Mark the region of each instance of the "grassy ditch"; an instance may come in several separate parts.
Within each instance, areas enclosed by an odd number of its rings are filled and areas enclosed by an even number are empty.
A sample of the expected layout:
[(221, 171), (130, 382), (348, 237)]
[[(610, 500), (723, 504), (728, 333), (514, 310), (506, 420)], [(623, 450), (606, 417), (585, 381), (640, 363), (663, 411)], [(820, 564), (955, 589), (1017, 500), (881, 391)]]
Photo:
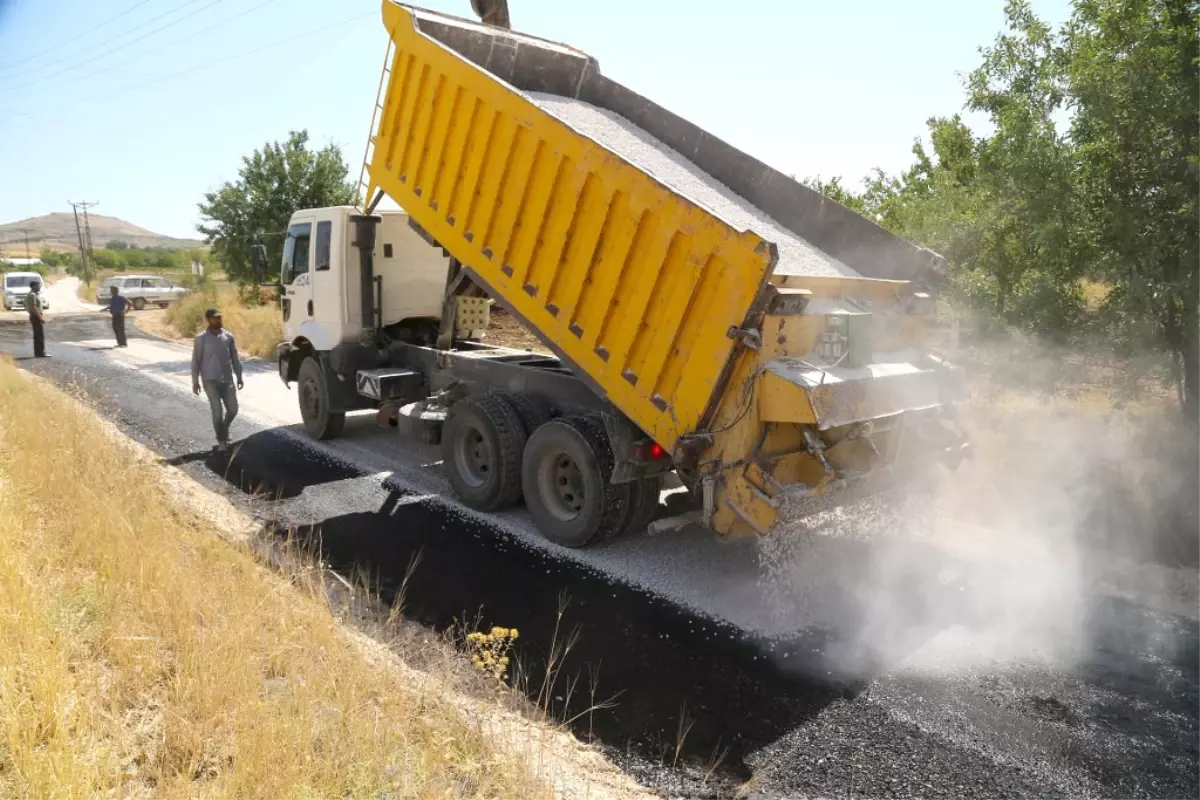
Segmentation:
[(0, 362), (0, 566), (0, 796), (288, 797), (299, 796), (450, 797), (545, 796), (526, 762), (507, 753), (448, 701), (402, 683), (398, 671), (369, 662), (313, 588), (268, 571), (249, 553), (213, 535), (206, 524), (174, 504), (151, 466), (132, 463), (131, 453), (96, 427), (95, 420), (59, 392), (22, 377), (11, 364)]

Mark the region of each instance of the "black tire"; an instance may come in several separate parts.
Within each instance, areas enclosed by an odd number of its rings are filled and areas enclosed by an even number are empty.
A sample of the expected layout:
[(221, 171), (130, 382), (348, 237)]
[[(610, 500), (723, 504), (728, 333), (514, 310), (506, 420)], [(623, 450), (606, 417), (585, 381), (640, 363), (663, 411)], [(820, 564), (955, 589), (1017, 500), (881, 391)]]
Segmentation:
[(140, 311), (145, 309), (146, 303), (145, 299), (139, 297), (135, 298), (131, 301), (132, 309)]
[(520, 418), (526, 437), (530, 436), (540, 427), (552, 419), (548, 405), (539, 397), (518, 392), (495, 390), (489, 393), (500, 397), (512, 407)]
[(638, 535), (644, 533), (657, 514), (662, 487), (661, 479), (655, 477), (636, 480), (628, 484), (630, 491), (630, 497), (625, 517), (622, 524), (611, 538), (617, 538), (627, 535)]
[(566, 547), (580, 548), (621, 528), (629, 501), (629, 485), (611, 483), (613, 456), (602, 423), (590, 417), (569, 417), (548, 422), (537, 429), (526, 446), (522, 468), (522, 485), (527, 506), (540, 532), (549, 540)]
[(471, 508), (482, 511), (499, 510), (515, 504), (521, 497), (521, 457), (527, 441), (521, 421), (515, 410), (500, 397), (489, 394), (461, 399), (453, 405), (443, 426), (441, 444), (445, 473), (456, 495)]
[(339, 437), (345, 428), (345, 412), (330, 412), (331, 405), (328, 386), (320, 363), (313, 357), (306, 357), (302, 363), (298, 374), (297, 385), (298, 398), (304, 426), (309, 435), (318, 440), (325, 440)]
[(162, 309), (165, 309), (169, 307), (169, 303), (167, 302), (161, 302), (157, 303), (158, 307)]

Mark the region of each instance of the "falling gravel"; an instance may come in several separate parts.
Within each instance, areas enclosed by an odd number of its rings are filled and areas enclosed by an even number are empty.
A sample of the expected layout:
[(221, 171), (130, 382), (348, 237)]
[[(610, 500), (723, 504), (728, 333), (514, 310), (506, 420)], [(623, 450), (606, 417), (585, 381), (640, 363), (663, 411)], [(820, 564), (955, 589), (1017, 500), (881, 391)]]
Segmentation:
[(528, 93), (529, 97), (543, 109), (633, 164), (657, 180), (710, 211), (736, 228), (752, 231), (777, 246), (778, 259), (774, 274), (785, 275), (862, 277), (855, 270), (821, 250), (779, 223), (761, 209), (736, 194), (698, 166), (625, 118), (577, 99), (542, 93)]

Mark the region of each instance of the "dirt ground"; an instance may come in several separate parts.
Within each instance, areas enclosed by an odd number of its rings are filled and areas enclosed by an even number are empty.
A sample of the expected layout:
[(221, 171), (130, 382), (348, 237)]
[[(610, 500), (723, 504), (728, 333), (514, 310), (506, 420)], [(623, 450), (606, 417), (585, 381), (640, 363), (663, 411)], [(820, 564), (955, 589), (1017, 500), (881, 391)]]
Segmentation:
[(549, 352), (539, 339), (520, 323), (517, 319), (502, 308), (494, 305), (491, 309), (490, 316), (490, 323), (486, 339), (487, 343), (508, 347), (544, 352)]
[(148, 309), (141, 312), (136, 312), (131, 315), (137, 327), (143, 332), (169, 340), (184, 340), (167, 322), (167, 309)]

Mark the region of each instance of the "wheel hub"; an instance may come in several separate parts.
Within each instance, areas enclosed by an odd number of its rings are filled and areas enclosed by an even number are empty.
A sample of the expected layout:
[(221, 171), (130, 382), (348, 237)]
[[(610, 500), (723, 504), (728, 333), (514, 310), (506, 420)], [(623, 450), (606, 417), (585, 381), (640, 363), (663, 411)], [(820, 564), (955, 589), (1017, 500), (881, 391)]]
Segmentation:
[(300, 386), (300, 393), (301, 405), (305, 416), (310, 419), (315, 419), (319, 416), (320, 410), (320, 397), (319, 388), (314, 380), (310, 378), (303, 381)]
[(567, 453), (560, 453), (546, 459), (540, 471), (539, 487), (543, 502), (555, 517), (564, 521), (574, 519), (583, 509), (585, 502), (585, 490), (582, 472), (574, 460)]
[(468, 429), (461, 437), (456, 448), (456, 464), (460, 477), (468, 484), (474, 487), (482, 486), (487, 480), (491, 472), (493, 457), (490, 446), (479, 430), (475, 429)]

